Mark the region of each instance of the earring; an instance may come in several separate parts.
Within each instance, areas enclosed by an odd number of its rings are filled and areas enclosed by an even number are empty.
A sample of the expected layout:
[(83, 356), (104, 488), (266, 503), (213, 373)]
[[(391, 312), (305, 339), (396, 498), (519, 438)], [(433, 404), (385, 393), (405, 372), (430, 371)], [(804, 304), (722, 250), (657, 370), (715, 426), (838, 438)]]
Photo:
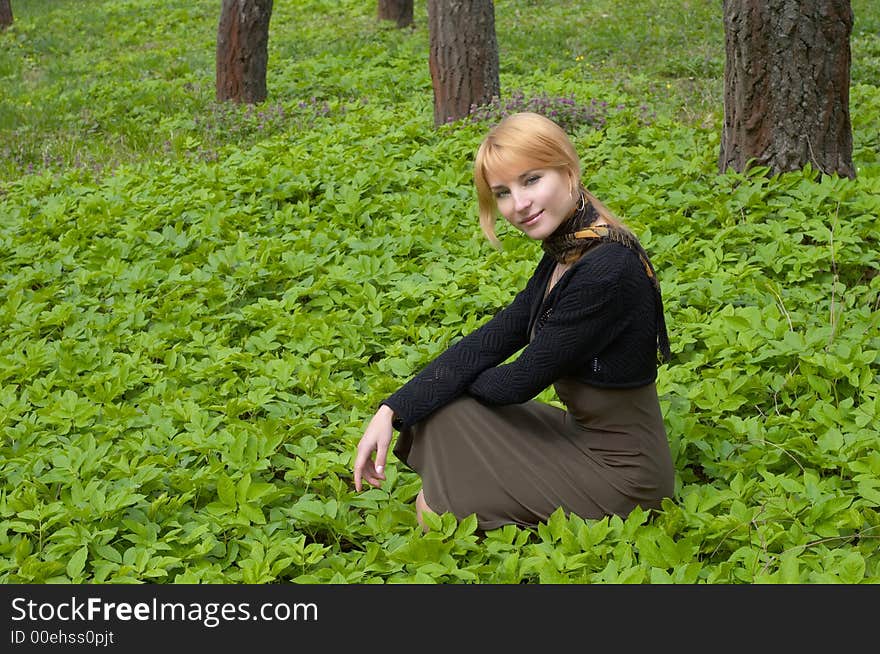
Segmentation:
[(583, 211), (585, 208), (585, 194), (581, 191), (580, 193), (579, 191), (580, 199), (580, 205), (578, 209), (578, 211)]

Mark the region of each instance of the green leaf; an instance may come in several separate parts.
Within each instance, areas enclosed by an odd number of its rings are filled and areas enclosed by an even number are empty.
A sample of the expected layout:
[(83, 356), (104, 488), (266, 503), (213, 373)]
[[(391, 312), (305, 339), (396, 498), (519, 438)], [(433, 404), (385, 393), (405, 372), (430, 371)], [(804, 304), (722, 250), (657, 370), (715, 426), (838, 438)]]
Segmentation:
[(87, 546), (81, 546), (71, 557), (66, 567), (67, 574), (73, 581), (81, 578), (88, 554), (88, 550)]
[(238, 512), (249, 522), (255, 524), (266, 524), (266, 519), (261, 509), (248, 503), (242, 503), (238, 505)]
[(236, 487), (236, 498), (239, 503), (245, 503), (248, 499), (248, 493), (251, 483), (251, 477), (250, 473), (245, 473), (239, 481)]
[(225, 474), (218, 478), (217, 483), (217, 492), (221, 503), (229, 507), (235, 507), (237, 504), (236, 491), (236, 487), (233, 481)]
[(589, 521), (579, 527), (577, 534), (579, 544), (584, 550), (588, 550), (603, 542), (611, 531), (611, 528), (607, 519), (593, 521)]
[(843, 560), (840, 564), (838, 573), (841, 580), (845, 583), (851, 584), (860, 583), (865, 579), (865, 574), (867, 569), (867, 565), (865, 560), (860, 553), (854, 551), (846, 554)]
[(800, 560), (796, 549), (783, 553), (782, 555), (779, 567), (779, 582), (787, 584), (797, 584), (802, 582), (800, 575)]
[(823, 452), (830, 452), (839, 453), (844, 445), (844, 437), (838, 428), (830, 428), (818, 438), (818, 444)]
[(478, 527), (478, 521), (475, 514), (471, 514), (460, 521), (454, 534), (455, 538), (462, 538), (475, 533)]
[(443, 523), (441, 515), (428, 511), (422, 512), (422, 520), (431, 532), (442, 532), (443, 528)]
[(859, 481), (857, 487), (859, 495), (870, 503), (875, 506), (880, 506), (880, 479), (877, 479), (868, 477)]
[(555, 510), (550, 516), (547, 522), (548, 527), (553, 540), (557, 541), (562, 539), (563, 535), (568, 529), (568, 523), (566, 515), (563, 509), (560, 507)]

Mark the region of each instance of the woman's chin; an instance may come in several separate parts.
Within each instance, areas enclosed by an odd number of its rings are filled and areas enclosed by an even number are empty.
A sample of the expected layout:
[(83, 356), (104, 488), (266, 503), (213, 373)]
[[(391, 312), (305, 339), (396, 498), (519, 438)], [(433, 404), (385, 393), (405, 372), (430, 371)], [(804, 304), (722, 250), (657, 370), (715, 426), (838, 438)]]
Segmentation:
[(540, 225), (536, 225), (530, 229), (523, 229), (524, 234), (533, 240), (542, 241), (546, 239), (552, 232), (544, 228), (545, 227)]

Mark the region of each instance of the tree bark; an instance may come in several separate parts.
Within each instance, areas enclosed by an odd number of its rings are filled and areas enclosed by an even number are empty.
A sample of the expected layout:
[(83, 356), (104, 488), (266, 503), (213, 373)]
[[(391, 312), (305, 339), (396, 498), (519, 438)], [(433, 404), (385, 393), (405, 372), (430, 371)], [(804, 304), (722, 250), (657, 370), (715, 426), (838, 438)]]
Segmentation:
[(855, 171), (852, 161), (852, 131), (849, 108), (850, 67), (851, 63), (850, 38), (853, 22), (850, 0), (815, 0), (809, 3), (798, 0), (723, 0), (726, 58), (724, 76), (724, 121), (718, 168), (723, 172), (730, 167), (741, 172), (751, 165), (768, 166), (774, 174), (803, 168), (808, 162), (822, 173), (854, 177)]
[(253, 104), (265, 101), (267, 93), (266, 81), (268, 54), (268, 33), (273, 4), (273, 0), (222, 0), (221, 16), (219, 22), (216, 55), (216, 97), (218, 101), (230, 100), (235, 102)]
[(11, 0), (0, 0), (0, 30), (4, 30), (13, 24), (13, 17), (11, 5)]
[(494, 7), (492, 0), (428, 0), (429, 43), (430, 47), (429, 64), (434, 94), (434, 120), (435, 126), (465, 117), (473, 107), (490, 103), (500, 92), (498, 49), (495, 30)]
[(377, 7), (377, 16), (379, 20), (386, 20), (395, 21), (398, 28), (404, 28), (413, 25), (413, 8), (414, 0), (378, 0)]

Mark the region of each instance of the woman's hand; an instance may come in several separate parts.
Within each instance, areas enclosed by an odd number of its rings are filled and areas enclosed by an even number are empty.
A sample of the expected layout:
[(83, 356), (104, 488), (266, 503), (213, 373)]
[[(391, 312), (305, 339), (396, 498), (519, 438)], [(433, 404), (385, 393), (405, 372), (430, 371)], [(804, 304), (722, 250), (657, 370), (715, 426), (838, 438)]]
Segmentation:
[[(386, 405), (382, 405), (372, 418), (360, 440), (357, 447), (357, 453), (353, 470), (355, 487), (357, 491), (361, 490), (363, 480), (372, 486), (378, 488), (385, 479), (384, 470), (387, 454), (393, 435), (392, 419), (393, 413), (392, 409)], [(371, 458), (375, 451), (375, 461)]]

